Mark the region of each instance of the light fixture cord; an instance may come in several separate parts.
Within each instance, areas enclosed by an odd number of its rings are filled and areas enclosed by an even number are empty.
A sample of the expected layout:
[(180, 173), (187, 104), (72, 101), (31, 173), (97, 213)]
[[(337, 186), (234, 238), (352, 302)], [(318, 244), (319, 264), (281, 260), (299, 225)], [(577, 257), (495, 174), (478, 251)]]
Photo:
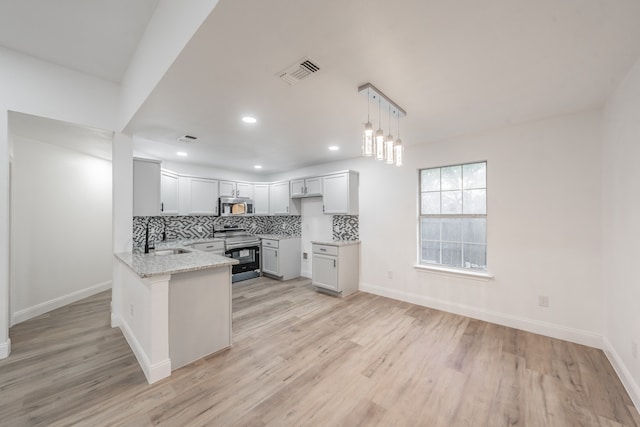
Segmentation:
[(370, 88), (368, 88), (367, 91), (368, 110), (368, 116), (367, 123), (370, 123)]

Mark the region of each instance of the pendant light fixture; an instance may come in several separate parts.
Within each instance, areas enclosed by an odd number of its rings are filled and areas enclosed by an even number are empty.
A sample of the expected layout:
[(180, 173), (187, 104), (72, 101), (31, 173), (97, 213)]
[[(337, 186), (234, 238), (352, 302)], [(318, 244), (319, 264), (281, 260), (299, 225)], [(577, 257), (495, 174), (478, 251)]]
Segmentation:
[(365, 125), (363, 135), (363, 143), (362, 147), (363, 155), (367, 157), (373, 156), (374, 152), (373, 135), (373, 127), (370, 121), (370, 104), (369, 89), (367, 89), (367, 122)]
[(403, 149), (402, 142), (400, 138), (400, 121), (398, 117), (398, 139), (395, 141), (393, 149), (394, 151), (394, 155), (395, 165), (398, 166), (402, 166), (403, 158)]
[[(370, 83), (366, 83), (358, 88), (358, 92), (367, 96), (367, 122), (364, 127), (362, 150), (363, 156), (369, 157), (373, 156), (377, 160), (381, 160), (388, 164), (395, 164), (401, 167), (403, 159), (403, 149), (402, 142), (399, 137), (399, 119), (407, 115), (405, 111)], [(370, 104), (371, 100), (378, 102), (378, 113), (379, 125), (375, 134), (370, 120)], [(381, 114), (382, 108), (387, 108), (389, 117), (389, 131), (386, 139), (381, 124)], [(398, 119), (398, 140), (394, 140), (391, 130), (392, 116)]]
[(391, 132), (391, 104), (388, 108), (389, 110), (389, 117), (388, 121), (389, 125), (389, 133), (385, 139), (384, 145), (385, 151), (385, 162), (388, 164), (394, 164), (394, 139)]
[(384, 139), (384, 133), (381, 127), (381, 102), (380, 97), (378, 97), (379, 109), (379, 127), (376, 132), (375, 141), (375, 156), (376, 160), (385, 160)]

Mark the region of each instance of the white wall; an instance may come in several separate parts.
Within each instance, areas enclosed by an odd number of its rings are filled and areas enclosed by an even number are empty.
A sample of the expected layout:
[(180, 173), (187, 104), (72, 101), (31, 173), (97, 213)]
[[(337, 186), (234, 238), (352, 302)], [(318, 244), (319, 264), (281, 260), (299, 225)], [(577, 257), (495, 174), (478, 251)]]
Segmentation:
[(640, 254), (639, 238), (640, 234), (640, 169), (637, 164), (640, 157), (640, 59), (630, 71), (626, 78), (612, 95), (605, 111), (605, 134), (603, 148), (603, 160), (605, 196), (603, 202), (603, 212), (604, 272), (603, 277), (605, 317), (604, 323), (605, 349), (633, 399), (636, 407), (640, 407), (640, 360), (632, 355), (632, 341), (640, 347), (640, 276), (637, 265)]
[(9, 201), (10, 184), (9, 183), (9, 154), (8, 131), (8, 111), (0, 106), (0, 359), (8, 357), (11, 348), (8, 330), (10, 322), (9, 307), (9, 258), (10, 248), (9, 225), (10, 206)]
[(12, 166), (12, 252), (11, 256), (12, 286), (11, 291), (12, 325), (111, 287), (111, 162), (45, 142), (32, 140), (9, 133), (14, 155)]
[[(363, 158), (302, 169), (270, 178), (283, 179), (349, 169), (360, 172), (361, 289), (367, 291), (590, 345), (600, 347), (603, 328), (601, 270), (601, 161), (602, 115), (597, 111), (562, 117), (431, 144), (406, 146), (407, 165), (399, 168)], [(417, 196), (419, 168), (447, 165), (488, 160), (488, 243), (489, 268), (494, 278), (486, 281), (413, 269), (417, 258)], [(550, 296), (550, 308), (538, 307), (539, 295)], [(393, 279), (386, 278), (391, 270)]]

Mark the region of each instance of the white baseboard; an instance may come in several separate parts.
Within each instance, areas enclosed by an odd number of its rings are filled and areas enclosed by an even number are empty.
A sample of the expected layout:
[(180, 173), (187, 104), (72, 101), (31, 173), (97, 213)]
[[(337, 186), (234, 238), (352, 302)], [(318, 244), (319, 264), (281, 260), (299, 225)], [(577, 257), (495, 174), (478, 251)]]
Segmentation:
[(605, 354), (609, 360), (628, 393), (636, 408), (640, 411), (640, 387), (633, 377), (621, 358), (612, 345), (605, 336), (603, 339), (604, 347), (603, 349)]
[(116, 315), (112, 315), (112, 324), (117, 324), (121, 330), (124, 336), (140, 365), (146, 378), (148, 383), (152, 384), (171, 375), (171, 362), (169, 358), (156, 364), (151, 364), (145, 352), (128, 325), (126, 321), (121, 317)]
[(11, 351), (11, 342), (9, 338), (8, 338), (6, 342), (0, 343), (0, 359), (4, 359), (8, 357), (10, 355)]
[(22, 322), (46, 313), (53, 310), (64, 306), (103, 291), (110, 289), (112, 284), (112, 281), (106, 281), (68, 294), (36, 305), (31, 307), (14, 312), (11, 317), (11, 326), (15, 325)]
[(445, 301), (416, 294), (360, 282), (360, 290), (362, 291), (403, 301), (460, 315), (526, 331), (596, 348), (603, 349), (603, 338), (599, 334), (554, 324), (484, 309)]

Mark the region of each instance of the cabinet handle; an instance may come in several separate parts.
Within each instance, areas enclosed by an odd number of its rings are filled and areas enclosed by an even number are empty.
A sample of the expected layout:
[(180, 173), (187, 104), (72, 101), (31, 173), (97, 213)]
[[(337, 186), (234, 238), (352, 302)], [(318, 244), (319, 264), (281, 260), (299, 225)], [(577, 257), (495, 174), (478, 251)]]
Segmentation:
[(286, 211), (288, 214), (289, 210), (289, 206), (286, 206)]
[(323, 214), (325, 211), (325, 207), (323, 204)]
[(307, 187), (304, 187), (304, 194), (307, 194)]
[(161, 203), (161, 212), (164, 212), (164, 203)]
[(334, 268), (336, 268), (336, 261), (334, 258), (333, 263)]
[(324, 248), (320, 248), (320, 251), (325, 252), (326, 252), (326, 249)]

